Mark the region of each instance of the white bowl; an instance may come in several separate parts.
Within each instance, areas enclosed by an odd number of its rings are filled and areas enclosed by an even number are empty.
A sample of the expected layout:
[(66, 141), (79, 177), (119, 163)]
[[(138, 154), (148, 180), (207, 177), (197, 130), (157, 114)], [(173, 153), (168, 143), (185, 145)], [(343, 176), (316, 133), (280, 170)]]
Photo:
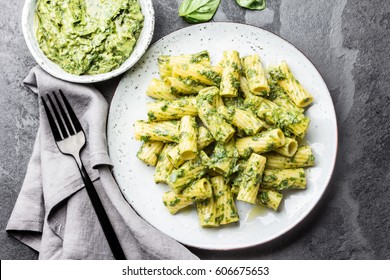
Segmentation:
[(153, 36), (155, 22), (153, 5), (151, 0), (138, 0), (144, 16), (144, 25), (136, 45), (130, 57), (119, 67), (107, 73), (92, 75), (77, 75), (71, 74), (65, 71), (58, 65), (47, 58), (40, 48), (36, 39), (34, 19), (36, 8), (36, 0), (26, 0), (23, 10), (22, 17), (22, 28), (24, 37), (27, 45), (32, 55), (38, 64), (46, 71), (53, 76), (63, 80), (78, 83), (94, 83), (110, 79), (119, 75), (131, 68), (142, 56), (145, 52), (150, 44)]

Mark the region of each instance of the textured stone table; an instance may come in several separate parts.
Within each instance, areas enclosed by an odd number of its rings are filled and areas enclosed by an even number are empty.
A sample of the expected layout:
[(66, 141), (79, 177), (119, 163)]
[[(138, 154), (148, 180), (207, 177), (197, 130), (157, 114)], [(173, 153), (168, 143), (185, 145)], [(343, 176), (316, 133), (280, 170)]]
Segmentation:
[[(199, 257), (207, 259), (223, 258), (258, 259), (390, 259), (390, 118), (390, 2), (377, 0), (334, 0), (320, 1), (298, 0), (268, 0), (267, 9), (258, 13), (240, 9), (233, 0), (223, 0), (213, 20), (246, 23), (264, 28), (285, 38), (308, 56), (323, 76), (330, 90), (336, 109), (339, 127), (339, 154), (333, 179), (325, 195), (314, 212), (295, 230), (271, 243), (249, 249), (230, 252), (217, 252), (192, 249)], [(23, 1), (0, 0), (0, 150), (0, 247), (0, 259), (36, 259), (37, 254), (8, 235), (4, 230), (21, 186), (33, 145), (38, 122), (37, 99), (20, 83), (35, 62), (29, 53), (22, 37), (20, 22)], [(189, 25), (177, 17), (177, 8), (180, 0), (155, 0), (156, 19), (155, 40), (173, 31)], [(113, 94), (112, 88), (118, 83), (117, 79), (98, 85), (110, 101)]]

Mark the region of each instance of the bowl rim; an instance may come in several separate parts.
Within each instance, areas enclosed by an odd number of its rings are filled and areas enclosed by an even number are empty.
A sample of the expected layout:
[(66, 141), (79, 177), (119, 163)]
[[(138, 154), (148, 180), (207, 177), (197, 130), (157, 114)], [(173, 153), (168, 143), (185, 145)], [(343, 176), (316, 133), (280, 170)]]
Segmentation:
[[(38, 65), (43, 68), (46, 72), (55, 77), (62, 80), (77, 83), (89, 84), (108, 80), (118, 76), (129, 70), (131, 68), (139, 61), (151, 44), (153, 38), (155, 26), (155, 13), (152, 0), (136, 0), (141, 5), (142, 13), (144, 16), (144, 23), (148, 18), (149, 23), (147, 31), (144, 24), (143, 28), (131, 55), (117, 68), (109, 72), (93, 75), (75, 75), (67, 72), (59, 67), (59, 65), (53, 62), (39, 49), (42, 53), (42, 56), (35, 51), (34, 44), (30, 38), (29, 34), (31, 27), (29, 27), (28, 20), (32, 4), (34, 7), (34, 15), (37, 0), (26, 0), (23, 7), (22, 16), (22, 31), (24, 39), (29, 50)], [(138, 52), (133, 56), (135, 49), (139, 43), (142, 34), (146, 35), (146, 39)], [(58, 71), (49, 66), (48, 64), (54, 64), (58, 66), (60, 71)], [(133, 60), (127, 64), (126, 63), (129, 59)], [(37, 43), (36, 39), (34, 34), (34, 39)], [(141, 3), (145, 3), (144, 7)]]

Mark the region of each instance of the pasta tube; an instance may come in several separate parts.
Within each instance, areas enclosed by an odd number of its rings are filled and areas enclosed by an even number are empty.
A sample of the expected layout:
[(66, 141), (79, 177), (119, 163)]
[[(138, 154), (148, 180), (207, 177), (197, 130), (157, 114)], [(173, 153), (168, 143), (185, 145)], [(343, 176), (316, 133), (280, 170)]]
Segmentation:
[(190, 198), (183, 195), (177, 194), (172, 191), (168, 191), (170, 192), (165, 192), (163, 195), (163, 203), (171, 214), (175, 214), (180, 210), (192, 204), (193, 204), (193, 202)]
[(224, 106), (220, 106), (217, 110), (223, 117), (234, 125), (239, 129), (245, 132), (246, 135), (254, 135), (258, 133), (265, 125), (263, 121), (259, 119), (250, 111), (246, 111), (241, 109), (235, 108), (229, 108), (229, 109)]
[(193, 182), (201, 177), (206, 173), (207, 169), (207, 164), (209, 160), (208, 156), (202, 151), (198, 157), (190, 161), (185, 162), (184, 164), (177, 169), (174, 169), (171, 173), (167, 178), (167, 184), (176, 192), (174, 193), (179, 193)]
[(220, 106), (224, 106), (224, 102), (222, 97), (219, 95), (215, 95), (213, 102), (213, 104), (212, 105), (217, 108)]
[(201, 51), (201, 52), (193, 54), (180, 55), (176, 56), (169, 56), (163, 55), (158, 57), (158, 62), (160, 75), (162, 78), (170, 76), (172, 76), (172, 68), (174, 65), (189, 64), (193, 64), (210, 65), (210, 59), (209, 55), (207, 51)]
[(197, 94), (200, 90), (204, 88), (205, 86), (189, 78), (184, 79), (180, 77), (167, 77), (163, 79), (165, 83), (172, 93), (177, 94), (185, 94), (183, 95)]
[(170, 161), (175, 168), (179, 168), (186, 160), (185, 159), (181, 157), (178, 145), (177, 145), (171, 149), (168, 153), (167, 156)]
[(280, 154), (285, 156), (290, 157), (294, 156), (298, 148), (298, 143), (295, 139), (287, 137), (285, 137), (285, 144), (282, 146), (278, 148), (275, 148), (274, 151)]
[(194, 159), (197, 155), (198, 150), (197, 147), (197, 125), (194, 117), (188, 116), (183, 116), (181, 120), (179, 129), (180, 137), (178, 146), (179, 152), (180, 157), (186, 160)]
[(248, 157), (252, 152), (259, 153), (264, 153), (272, 150), (275, 148), (283, 146), (285, 143), (285, 137), (283, 133), (280, 129), (273, 129), (261, 133), (255, 136), (241, 138), (236, 141), (236, 147), (240, 156), (244, 157)]
[(289, 111), (277, 105), (271, 101), (263, 99), (258, 109), (257, 114), (260, 118), (265, 120), (272, 125), (279, 127), (280, 129), (289, 131), (295, 135), (302, 138), (304, 137), (308, 128), (310, 121), (305, 115), (296, 111)]
[[(197, 142), (197, 149), (198, 151), (202, 150), (214, 141), (213, 137), (212, 136), (208, 130), (204, 127), (199, 127), (198, 131)], [(182, 157), (181, 156), (179, 152), (179, 146), (177, 145), (170, 150), (167, 155), (168, 158), (175, 168), (177, 168), (183, 164), (186, 160)]]
[(214, 140), (214, 139), (209, 131), (205, 127), (201, 126), (200, 126), (198, 130), (197, 142), (198, 150), (202, 150), (215, 141)]
[(257, 96), (253, 95), (245, 98), (244, 102), (244, 106), (249, 109), (255, 114), (257, 115), (258, 107), (262, 104), (263, 100), (265, 100), (264, 98)]
[(245, 76), (241, 76), (240, 79), (240, 89), (244, 96), (246, 98), (254, 96), (252, 92), (251, 92), (249, 87), (249, 83)]
[(148, 113), (148, 117), (150, 121), (159, 121), (180, 119), (184, 116), (188, 115), (191, 116), (196, 116), (197, 114), (196, 100), (193, 96), (189, 98), (182, 98), (170, 101), (165, 101), (150, 102), (146, 104), (147, 109)]
[(267, 161), (266, 167), (276, 169), (284, 169), (297, 168), (313, 166), (315, 162), (314, 163), (315, 158), (310, 147), (311, 146), (301, 146), (297, 151), (295, 155), (291, 158), (283, 156), (278, 154), (272, 153), (266, 155)]
[(238, 94), (238, 89), (240, 85), (240, 78), (241, 64), (238, 51), (225, 51), (223, 55), (224, 56), (223, 63), (223, 68), (220, 86), (220, 95), (226, 97), (236, 97)]
[(256, 204), (263, 205), (264, 205), (268, 208), (273, 209), (271, 210), (277, 211), (281, 202), (283, 198), (282, 194), (276, 191), (268, 189), (260, 189), (257, 195)]
[(145, 93), (149, 96), (156, 99), (169, 100), (173, 100), (177, 98), (178, 97), (171, 93), (169, 86), (159, 79), (153, 78), (149, 84)]
[(306, 178), (305, 173), (303, 168), (299, 168), (297, 169), (265, 169), (262, 183), (261, 187), (265, 189), (269, 189), (271, 188), (276, 190), (281, 191), (289, 189), (306, 189)]
[(299, 107), (306, 107), (313, 102), (313, 98), (311, 94), (296, 80), (286, 62), (287, 61), (282, 61), (278, 69), (285, 78), (278, 81), (279, 85), (283, 88), (293, 102)]
[(220, 174), (224, 176), (228, 176), (231, 174), (239, 156), (235, 146), (235, 140), (231, 139), (230, 141), (224, 144), (220, 142), (217, 143), (214, 149), (214, 151), (209, 163), (209, 168)]
[(155, 141), (151, 142), (147, 141), (149, 142), (144, 142), (137, 154), (137, 157), (144, 162), (149, 165), (155, 166), (157, 162), (159, 156), (164, 146), (164, 142)]
[(209, 85), (219, 85), (221, 81), (221, 68), (217, 67), (206, 66), (199, 64), (183, 64), (181, 65), (173, 66), (172, 70), (173, 76), (179, 76), (183, 78), (190, 78), (202, 84)]
[(179, 138), (179, 130), (178, 123), (174, 121), (155, 122), (136, 121), (134, 125), (134, 136), (136, 140), (141, 140), (146, 142), (150, 140), (151, 141), (174, 142), (178, 142)]
[(219, 224), (223, 225), (239, 221), (239, 217), (232, 193), (230, 192), (230, 188), (225, 182), (223, 176), (217, 176), (212, 178), (211, 177), (211, 182), (216, 202), (216, 220)]
[(226, 107), (229, 108), (246, 109), (244, 106), (244, 98), (240, 97), (242, 96), (238, 96), (236, 97), (232, 97), (234, 98), (228, 97), (223, 97), (223, 101)]
[(156, 165), (156, 169), (154, 175), (154, 181), (157, 183), (166, 183), (166, 179), (169, 174), (171, 173), (174, 168), (173, 164), (170, 161), (167, 156), (168, 152), (174, 147), (174, 144), (165, 144), (165, 145), (163, 149), (158, 158), (157, 164)]
[(196, 202), (196, 206), (199, 220), (199, 224), (203, 227), (217, 227), (220, 225), (219, 224), (216, 219), (217, 215), (216, 208), (216, 204), (213, 194), (210, 198)]
[(249, 84), (249, 88), (251, 92), (256, 95), (267, 95), (270, 89), (269, 88), (267, 79), (266, 74), (261, 63), (260, 56), (256, 54), (254, 55), (247, 56), (242, 59), (242, 62), (246, 78)]
[(235, 197), (238, 195), (239, 189), (239, 185), (232, 185), (231, 188), (231, 192), (234, 198)]
[[(279, 85), (276, 79), (278, 79), (279, 78), (269, 79), (270, 91), (269, 97), (271, 101), (272, 101), (276, 104), (288, 110), (297, 111), (303, 114), (304, 110), (304, 109), (297, 106), (288, 96), (285, 92)], [(271, 75), (272, 77), (272, 73), (271, 71)]]
[(231, 191), (235, 197), (237, 196), (239, 189), (240, 186), (243, 181), (244, 171), (246, 167), (247, 159), (239, 159), (233, 169), (233, 174), (235, 175), (229, 178), (229, 179), (231, 182)]
[(233, 127), (229, 124), (226, 121), (219, 113), (218, 115), (217, 109), (210, 104), (213, 100), (214, 96), (218, 93), (218, 89), (215, 87), (210, 87), (204, 89), (200, 91), (197, 97), (197, 102), (198, 114), (201, 120), (211, 133), (214, 139), (221, 142), (225, 143), (234, 135), (235, 131)]
[(190, 186), (184, 189), (182, 193), (185, 196), (190, 198), (195, 201), (203, 200), (209, 198), (213, 195), (212, 188), (210, 183), (206, 178), (202, 178)]
[(246, 165), (245, 169), (243, 173), (242, 183), (240, 184), (237, 199), (238, 200), (253, 204), (255, 204), (258, 192), (262, 179), (263, 172), (265, 167), (266, 158), (262, 156), (255, 153), (252, 153)]

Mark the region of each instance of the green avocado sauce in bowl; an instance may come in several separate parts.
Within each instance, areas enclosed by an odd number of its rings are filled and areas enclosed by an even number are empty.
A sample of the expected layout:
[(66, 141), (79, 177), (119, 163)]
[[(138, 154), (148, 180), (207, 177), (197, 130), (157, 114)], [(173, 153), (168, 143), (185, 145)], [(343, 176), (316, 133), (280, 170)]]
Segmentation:
[(87, 74), (91, 75), (105, 73), (119, 67), (130, 55), (139, 37), (143, 24), (143, 17), (140, 6), (136, 0), (38, 0), (36, 14), (37, 31), (36, 35), (40, 48), (48, 58), (62, 67), (65, 71), (77, 75)]
[(82, 83), (91, 83), (106, 80), (121, 74), (135, 64), (147, 49), (152, 39), (154, 28), (154, 13), (151, 0), (26, 0), (23, 12), (22, 23), (23, 33), (30, 51), (36, 60), (47, 72), (60, 79)]

